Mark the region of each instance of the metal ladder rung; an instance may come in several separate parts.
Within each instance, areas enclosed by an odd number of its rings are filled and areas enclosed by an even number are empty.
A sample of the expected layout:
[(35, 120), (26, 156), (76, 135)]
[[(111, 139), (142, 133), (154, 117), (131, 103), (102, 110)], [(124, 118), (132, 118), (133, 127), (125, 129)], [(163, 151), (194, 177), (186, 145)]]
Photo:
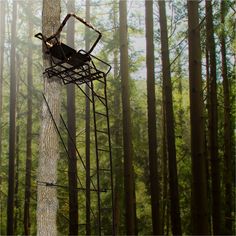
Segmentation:
[(107, 114), (106, 114), (99, 112), (95, 111), (95, 113), (103, 116), (107, 117)]
[(97, 94), (94, 94), (95, 96), (101, 99), (106, 100), (106, 98)]
[(109, 152), (110, 152), (110, 150), (99, 148), (98, 147), (98, 151)]
[(110, 207), (104, 207), (106, 208), (101, 208), (101, 210), (106, 211), (113, 209)]
[(103, 168), (98, 169), (101, 171), (105, 171), (110, 172), (111, 170), (112, 169)]
[(106, 134), (108, 134), (108, 132), (106, 131), (96, 129), (96, 132)]
[(99, 79), (97, 79), (98, 81), (105, 84), (105, 81), (103, 81)]
[(105, 192), (105, 193), (112, 190), (113, 189), (108, 188), (104, 189), (106, 188), (103, 189), (99, 191), (101, 192)]

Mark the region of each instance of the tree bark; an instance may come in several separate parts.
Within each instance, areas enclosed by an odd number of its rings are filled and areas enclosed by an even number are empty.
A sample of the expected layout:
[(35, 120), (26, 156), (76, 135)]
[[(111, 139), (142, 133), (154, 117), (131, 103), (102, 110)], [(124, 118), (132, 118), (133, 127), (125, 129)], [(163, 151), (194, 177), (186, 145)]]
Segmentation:
[[(115, 147), (117, 147), (114, 151), (114, 160), (113, 164), (114, 168), (115, 183), (114, 192), (114, 216), (115, 234), (118, 235), (122, 234), (121, 231), (121, 227), (122, 203), (123, 193), (122, 184), (123, 180), (122, 175), (123, 170), (122, 165), (122, 158), (120, 148), (122, 147), (121, 128), (121, 120), (120, 116), (121, 112), (121, 107), (120, 82), (120, 78), (118, 68), (119, 68), (118, 63), (118, 50), (116, 46), (113, 51), (113, 55), (114, 57), (113, 61), (114, 65), (113, 67), (114, 75), (114, 86), (115, 90), (114, 101), (114, 108), (115, 114), (114, 129), (115, 133), (114, 135), (115, 143)], [(115, 38), (118, 34), (118, 30), (116, 29), (117, 25), (117, 6), (115, 2), (114, 1), (113, 8), (113, 25), (115, 29), (113, 37)]]
[[(37, 193), (37, 235), (48, 236), (57, 236), (57, 228), (56, 219), (58, 204), (56, 187), (45, 186), (39, 183), (46, 182), (55, 184), (57, 180), (57, 163), (59, 156), (59, 144), (58, 135), (46, 104), (44, 100), (42, 110), (42, 115), (39, 152), (38, 174), (37, 178), (38, 182)], [(56, 123), (58, 126), (60, 117), (59, 115), (60, 111), (60, 99), (61, 81), (56, 77), (50, 78), (44, 77), (44, 94), (49, 106)], [(58, 28), (60, 24), (60, 1), (56, 0), (49, 1), (45, 0), (43, 2), (43, 34), (47, 37), (53, 34)], [(43, 51), (43, 65), (45, 69), (50, 66), (50, 57)]]
[(159, 1), (160, 22), (161, 34), (161, 41), (162, 63), (163, 80), (165, 103), (166, 122), (167, 134), (167, 142), (169, 174), (169, 180), (170, 202), (171, 217), (172, 229), (172, 233), (175, 235), (181, 235), (182, 233), (181, 228), (181, 224), (179, 204), (178, 180), (177, 173), (176, 152), (175, 141), (174, 120), (172, 94), (172, 89), (170, 69), (169, 54), (168, 41), (167, 22), (166, 17), (165, 2), (160, 0)]
[[(0, 127), (2, 127), (2, 122), (3, 102), (2, 103), (3, 95), (3, 78), (4, 58), (4, 53), (5, 33), (5, 1), (1, 1), (0, 4), (0, 36), (1, 34), (0, 41)], [(2, 189), (2, 128), (0, 130), (0, 228), (2, 229), (2, 216), (3, 208)], [(2, 233), (3, 235), (3, 232), (1, 229), (0, 234)]]
[(33, 2), (29, 1), (28, 9), (29, 25), (28, 41), (29, 47), (28, 45), (27, 67), (27, 95), (28, 93), (27, 100), (27, 125), (26, 129), (27, 134), (26, 139), (26, 166), (25, 185), (25, 189), (24, 210), (24, 234), (26, 235), (30, 235), (30, 209), (31, 187), (31, 177), (32, 155), (32, 90), (33, 84), (32, 63), (32, 43), (33, 29), (31, 21), (31, 17), (32, 8), (30, 3), (32, 3)]
[(210, 70), (209, 93), (208, 92), (209, 99), (209, 105), (208, 109), (209, 119), (209, 149), (211, 164), (211, 175), (212, 189), (211, 187), (212, 193), (212, 211), (213, 235), (219, 235), (222, 233), (221, 230), (222, 223), (221, 216), (221, 205), (220, 182), (220, 172), (218, 150), (218, 128), (217, 121), (218, 123), (217, 104), (217, 93), (216, 70), (216, 58), (215, 49), (214, 32), (212, 6), (212, 1), (206, 0), (206, 34), (207, 36), (206, 41), (206, 45), (209, 51), (210, 59)]
[(153, 31), (153, 0), (146, 0), (145, 3), (146, 28), (146, 55), (147, 77), (147, 98), (148, 120), (148, 130), (149, 152), (149, 161), (150, 181), (151, 197), (152, 217), (152, 221), (153, 235), (161, 235), (160, 208), (159, 199), (160, 193), (159, 180), (158, 176), (157, 161), (157, 145), (156, 122), (156, 110), (155, 87), (154, 62), (154, 54)]
[(9, 235), (13, 235), (14, 233), (14, 198), (15, 176), (15, 152), (16, 144), (15, 146), (16, 138), (16, 70), (15, 72), (16, 67), (15, 63), (16, 51), (16, 30), (17, 8), (17, 2), (14, 0), (13, 3), (13, 11), (11, 29), (11, 41), (10, 64), (10, 110), (9, 121), (10, 125), (9, 132), (9, 149), (8, 184), (8, 189), (7, 212), (7, 234)]
[(190, 85), (189, 83), (190, 91), (190, 109), (191, 131), (191, 135), (192, 179), (192, 205), (191, 209), (192, 217), (192, 233), (195, 235), (208, 235), (209, 231), (208, 226), (208, 213), (207, 190), (206, 167), (205, 168), (206, 160), (204, 154), (204, 129), (203, 106), (203, 102), (201, 70), (201, 58), (200, 35), (199, 25), (198, 10), (198, 1), (188, 1), (188, 27), (189, 55), (189, 71)]
[[(169, 219), (168, 205), (169, 200), (168, 191), (168, 159), (167, 155), (166, 138), (166, 121), (165, 106), (164, 91), (162, 94), (162, 139), (162, 177), (163, 181), (162, 194), (162, 215), (161, 224), (162, 222), (161, 230), (161, 234), (164, 235), (168, 235), (169, 233), (167, 225), (168, 225)], [(165, 224), (166, 226), (167, 231), (165, 234)], [(164, 89), (164, 87), (161, 88)]]
[(125, 201), (126, 223), (126, 235), (135, 235), (135, 215), (134, 192), (134, 185), (133, 162), (132, 144), (131, 123), (130, 98), (129, 76), (128, 63), (128, 46), (127, 23), (127, 0), (120, 0), (119, 3), (120, 25), (120, 69), (121, 75), (122, 97), (123, 121), (123, 137), (124, 159), (124, 181)]
[(227, 235), (233, 235), (232, 226), (232, 214), (231, 216), (232, 208), (232, 161), (233, 157), (232, 152), (232, 142), (231, 129), (230, 106), (231, 108), (230, 100), (230, 96), (228, 76), (227, 66), (226, 53), (226, 46), (225, 37), (226, 37), (224, 28), (225, 26), (226, 2), (224, 0), (221, 0), (221, 22), (222, 26), (221, 30), (222, 30), (220, 38), (221, 51), (222, 69), (223, 86), (224, 96), (224, 171), (225, 205), (225, 220), (224, 224), (225, 228), (223, 233)]
[[(75, 86), (72, 82), (72, 84), (67, 85), (67, 125), (69, 134), (68, 135), (68, 144), (69, 162), (68, 169), (69, 191), (69, 235), (78, 235), (78, 202), (77, 179), (77, 161), (76, 150), (74, 145), (76, 142), (76, 130), (75, 107)], [(74, 32), (75, 26), (74, 17), (68, 22), (67, 29), (67, 43), (70, 47), (74, 48)], [(68, 13), (75, 12), (75, 4), (74, 0), (68, 0), (67, 5), (67, 9)]]

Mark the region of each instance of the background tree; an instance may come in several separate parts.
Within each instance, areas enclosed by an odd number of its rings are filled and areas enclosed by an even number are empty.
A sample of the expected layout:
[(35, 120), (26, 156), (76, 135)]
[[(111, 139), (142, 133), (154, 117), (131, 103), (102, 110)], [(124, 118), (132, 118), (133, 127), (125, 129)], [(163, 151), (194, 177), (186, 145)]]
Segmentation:
[[(3, 110), (3, 79), (4, 57), (4, 53), (5, 33), (5, 1), (1, 1), (0, 4), (0, 27), (1, 31), (0, 44), (0, 127), (4, 126), (3, 125), (3, 116), (2, 118)], [(2, 165), (2, 139), (3, 135), (2, 128), (0, 128), (0, 210), (1, 214), (0, 219), (0, 234), (3, 234), (2, 229), (2, 216), (3, 206), (2, 189), (2, 170), (3, 172)]]
[(9, 154), (8, 177), (8, 191), (7, 212), (7, 235), (14, 235), (14, 199), (15, 177), (15, 165), (16, 143), (16, 62), (15, 64), (16, 56), (16, 31), (17, 9), (17, 2), (13, 0), (13, 6), (11, 30), (11, 43), (10, 66), (10, 75), (11, 79), (10, 82), (10, 105), (9, 126), (10, 124), (9, 133)]
[[(68, 168), (69, 190), (69, 235), (78, 235), (78, 202), (77, 179), (77, 159), (76, 150), (74, 145), (76, 142), (76, 128), (75, 105), (75, 85), (72, 83), (67, 85), (67, 115), (68, 139), (68, 152), (70, 157), (68, 161)], [(74, 48), (75, 21), (73, 17), (68, 23), (67, 28), (67, 43), (70, 47)], [(75, 4), (74, 0), (67, 0), (67, 9), (68, 13), (75, 12)]]
[(28, 28), (29, 32), (28, 33), (28, 44), (29, 42), (27, 61), (27, 85), (28, 83), (27, 92), (28, 97), (27, 100), (27, 123), (26, 152), (26, 165), (25, 186), (25, 192), (24, 213), (24, 234), (26, 235), (30, 235), (30, 211), (31, 189), (31, 179), (32, 157), (32, 94), (33, 84), (32, 63), (32, 45), (33, 27), (32, 23), (30, 23), (31, 18), (32, 20), (32, 10), (31, 6), (32, 2), (30, 0), (28, 3), (28, 16), (29, 18), (28, 23), (29, 21)]
[(145, 1), (146, 31), (146, 55), (147, 77), (147, 88), (148, 116), (149, 152), (149, 158), (150, 180), (151, 195), (152, 215), (152, 219), (153, 235), (161, 235), (160, 206), (159, 201), (160, 191), (158, 175), (157, 162), (158, 162), (157, 157), (157, 146), (156, 123), (156, 112), (155, 91), (155, 87), (154, 64), (154, 54), (153, 31), (153, 1), (147, 0)]
[(224, 234), (231, 235), (233, 234), (232, 229), (232, 214), (231, 216), (232, 208), (232, 168), (231, 170), (233, 157), (232, 152), (232, 139), (231, 132), (232, 128), (231, 123), (231, 113), (230, 92), (228, 74), (227, 61), (226, 54), (227, 56), (226, 47), (226, 43), (225, 22), (225, 18), (227, 7), (227, 2), (222, 0), (221, 3), (220, 15), (221, 17), (221, 33), (220, 38), (221, 52), (222, 74), (223, 81), (224, 101), (224, 173), (225, 195), (225, 225)]
[(132, 144), (131, 123), (130, 98), (129, 75), (128, 64), (128, 47), (127, 24), (127, 0), (120, 0), (119, 4), (120, 24), (120, 35), (119, 33), (120, 41), (120, 67), (121, 79), (122, 93), (123, 127), (123, 137), (124, 159), (124, 185), (125, 197), (126, 219), (126, 231), (127, 235), (135, 235), (135, 220), (134, 185), (133, 162)]
[(211, 178), (212, 188), (211, 186), (212, 194), (212, 210), (213, 230), (213, 234), (217, 235), (221, 234), (222, 221), (221, 218), (221, 205), (220, 182), (220, 172), (219, 161), (220, 163), (218, 152), (218, 118), (217, 109), (218, 111), (217, 102), (217, 96), (216, 59), (215, 46), (214, 31), (213, 20), (212, 5), (212, 1), (206, 1), (206, 46), (209, 52), (210, 64), (209, 90), (208, 92), (209, 100), (208, 112), (209, 120), (209, 151), (211, 163)]
[(192, 212), (192, 233), (199, 235), (209, 235), (208, 224), (208, 215), (207, 208), (208, 210), (207, 191), (206, 169), (205, 165), (206, 163), (204, 147), (204, 129), (203, 106), (202, 81), (201, 72), (201, 58), (200, 35), (199, 22), (198, 9), (199, 5), (197, 1), (188, 1), (188, 30), (189, 52), (189, 75), (190, 83), (189, 81), (190, 99), (190, 109), (191, 131), (191, 145), (192, 167), (192, 200), (191, 204)]
[(160, 18), (161, 40), (162, 69), (163, 77), (164, 97), (165, 101), (164, 105), (165, 105), (166, 122), (167, 138), (167, 145), (169, 173), (169, 183), (170, 199), (171, 215), (172, 233), (176, 235), (182, 235), (181, 228), (181, 224), (179, 204), (178, 181), (177, 173), (176, 154), (175, 140), (174, 121), (173, 107), (172, 94), (172, 89), (170, 68), (169, 53), (168, 40), (167, 23), (166, 18), (165, 1), (158, 1), (159, 7)]

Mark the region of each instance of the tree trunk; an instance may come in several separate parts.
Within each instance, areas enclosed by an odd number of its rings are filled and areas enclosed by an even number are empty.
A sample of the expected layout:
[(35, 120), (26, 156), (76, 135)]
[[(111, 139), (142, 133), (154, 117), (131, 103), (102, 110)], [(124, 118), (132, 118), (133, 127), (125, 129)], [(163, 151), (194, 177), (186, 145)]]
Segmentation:
[[(207, 187), (207, 195), (208, 203), (210, 206), (212, 201), (211, 196), (211, 191), (210, 165), (209, 155), (208, 148), (208, 141), (209, 143), (208, 136), (208, 123), (206, 118), (205, 123), (206, 121), (205, 126), (204, 143), (205, 141), (204, 147), (206, 167), (206, 171)], [(208, 94), (209, 88), (210, 72), (209, 67), (209, 53), (207, 47), (206, 50), (206, 85), (207, 89), (206, 102), (206, 107), (207, 109), (203, 113), (207, 112), (208, 106), (209, 108), (209, 98)], [(211, 226), (211, 207), (209, 208), (208, 206), (208, 227), (209, 233), (210, 234), (212, 234), (212, 228), (210, 227), (209, 226)]]
[(28, 24), (29, 29), (28, 38), (28, 42), (29, 46), (28, 47), (27, 68), (27, 95), (28, 93), (27, 100), (27, 124), (26, 131), (27, 129), (26, 148), (26, 167), (25, 184), (24, 217), (24, 234), (26, 235), (30, 235), (30, 209), (31, 187), (31, 177), (32, 155), (32, 90), (33, 84), (32, 79), (33, 81), (32, 68), (32, 46), (33, 26), (31, 20), (32, 8), (29, 1), (28, 9), (29, 25)]
[[(86, 235), (91, 235), (91, 216), (90, 212), (91, 204), (91, 199), (90, 188), (91, 188), (90, 184), (91, 180), (90, 173), (90, 99), (89, 101), (90, 94), (90, 90), (88, 86), (86, 84), (85, 92), (88, 97), (85, 98), (85, 107), (86, 105), (85, 112), (86, 112), (85, 117), (85, 130), (86, 156)], [(85, 36), (85, 50), (88, 51), (90, 46), (89, 31), (86, 27)], [(90, 0), (86, 0), (86, 22), (90, 22)]]
[(124, 189), (125, 193), (126, 227), (126, 235), (135, 235), (135, 216), (134, 193), (134, 186), (133, 161), (132, 145), (131, 122), (130, 99), (129, 77), (128, 64), (128, 46), (127, 23), (127, 0), (120, 0), (119, 3), (120, 25), (120, 71), (121, 75), (122, 97), (123, 121), (123, 137), (124, 159)]
[[(114, 74), (114, 86), (115, 90), (114, 101), (114, 108), (115, 114), (114, 129), (115, 133), (114, 135), (115, 143), (115, 147), (117, 147), (114, 151), (114, 160), (113, 164), (114, 168), (115, 183), (114, 192), (114, 216), (115, 234), (118, 235), (122, 234), (121, 231), (121, 226), (122, 204), (122, 196), (123, 198), (122, 192), (123, 194), (122, 184), (123, 180), (122, 175), (123, 170), (122, 165), (122, 160), (121, 151), (119, 148), (123, 147), (122, 146), (121, 131), (121, 120), (120, 116), (121, 112), (121, 107), (120, 102), (121, 98), (120, 91), (120, 78), (118, 68), (118, 50), (116, 46), (113, 51), (114, 58), (113, 60), (114, 64), (113, 68)], [(116, 27), (118, 22), (117, 21), (117, 6), (115, 2), (114, 1), (113, 8), (113, 25), (115, 29), (113, 37), (115, 38), (116, 37), (118, 33)]]
[(217, 94), (216, 71), (216, 58), (215, 49), (214, 32), (212, 6), (212, 1), (206, 0), (206, 33), (207, 37), (206, 41), (206, 45), (209, 51), (210, 59), (210, 70), (209, 93), (208, 92), (209, 99), (209, 105), (208, 109), (209, 115), (209, 146), (211, 165), (212, 197), (212, 211), (213, 235), (219, 235), (222, 233), (221, 230), (222, 223), (221, 216), (221, 205), (220, 182), (220, 174), (218, 150), (218, 138), (217, 136), (218, 132), (218, 128), (217, 121), (218, 123), (217, 106)]
[(15, 154), (16, 122), (16, 74), (15, 70), (16, 64), (15, 66), (16, 38), (16, 29), (17, 7), (17, 2), (14, 0), (13, 3), (13, 11), (11, 29), (11, 41), (10, 64), (10, 110), (9, 121), (10, 125), (9, 130), (9, 149), (8, 184), (8, 190), (7, 213), (7, 234), (9, 235), (13, 235), (14, 233), (14, 198), (15, 176)]
[[(14, 214), (15, 212), (14, 219), (14, 233), (16, 234), (18, 233), (17, 229), (18, 229), (19, 218), (19, 214), (18, 214), (21, 209), (20, 210), (19, 201), (19, 138), (20, 128), (18, 124), (16, 127), (16, 148), (15, 153), (16, 151), (15, 166), (15, 181), (14, 198), (14, 205), (15, 209)], [(18, 114), (19, 114), (17, 110), (17, 114), (16, 120), (18, 120)], [(16, 109), (19, 110), (19, 104)], [(17, 83), (19, 82), (18, 80)]]
[(160, 23), (161, 33), (161, 40), (162, 62), (163, 80), (165, 103), (166, 122), (167, 134), (167, 146), (168, 154), (169, 162), (168, 160), (169, 172), (169, 183), (170, 199), (170, 203), (172, 230), (173, 235), (181, 235), (182, 233), (181, 228), (181, 224), (179, 204), (178, 181), (177, 173), (176, 154), (175, 140), (174, 121), (173, 108), (172, 93), (172, 89), (170, 69), (168, 39), (167, 24), (165, 6), (165, 2), (159, 0)]
[[(169, 217), (168, 206), (169, 202), (168, 189), (168, 166), (167, 168), (168, 162), (167, 157), (166, 138), (166, 123), (165, 104), (164, 106), (165, 102), (164, 96), (162, 96), (162, 141), (162, 177), (163, 181), (162, 196), (162, 215), (161, 224), (162, 222), (161, 230), (161, 234), (163, 235), (167, 235), (169, 234), (167, 224), (168, 226)], [(166, 224), (167, 231), (165, 234), (165, 226)], [(164, 89), (164, 88), (165, 87), (161, 88)], [(161, 94), (164, 95), (164, 93)]]
[(203, 106), (202, 88), (201, 67), (201, 58), (200, 35), (198, 13), (198, 1), (188, 1), (188, 24), (189, 30), (188, 34), (189, 46), (189, 61), (190, 93), (190, 109), (191, 131), (191, 141), (192, 163), (192, 233), (195, 235), (208, 235), (209, 232), (208, 227), (208, 213), (207, 190), (206, 167), (205, 168), (206, 160), (204, 154), (204, 129)]
[[(77, 162), (76, 149), (74, 145), (76, 142), (76, 130), (75, 107), (75, 86), (72, 82), (72, 84), (67, 85), (67, 125), (69, 134), (68, 135), (68, 144), (69, 162), (68, 169), (69, 191), (69, 235), (78, 235), (78, 200), (77, 181)], [(75, 26), (74, 17), (68, 22), (67, 29), (67, 43), (70, 47), (74, 48), (74, 32)], [(67, 5), (67, 9), (68, 13), (75, 12), (75, 4), (74, 0), (68, 0)]]
[(156, 110), (155, 87), (154, 62), (154, 54), (153, 31), (153, 0), (145, 0), (146, 32), (146, 55), (147, 77), (147, 98), (148, 120), (148, 129), (149, 151), (149, 161), (150, 181), (151, 197), (152, 217), (152, 221), (153, 235), (160, 235), (161, 233), (160, 210), (160, 206), (159, 201), (160, 191), (158, 175), (157, 162), (157, 145), (156, 122)]
[[(57, 178), (57, 163), (59, 156), (59, 144), (58, 135), (46, 104), (44, 100), (42, 110), (42, 115), (39, 152), (38, 174), (37, 178), (38, 182), (37, 193), (37, 235), (49, 236), (57, 236), (57, 229), (56, 220), (58, 203), (57, 196), (57, 192), (55, 187), (46, 186), (40, 183), (45, 182), (56, 184)], [(49, 1), (45, 0), (43, 2), (43, 34), (47, 37), (53, 34), (58, 28), (60, 24), (60, 1), (56, 0)], [(60, 111), (60, 98), (61, 82), (57, 77), (48, 79), (45, 75), (44, 82), (44, 94), (49, 106), (56, 123), (58, 126), (60, 117), (59, 115)], [(43, 58), (44, 69), (51, 65), (50, 58), (44, 51)]]
[(224, 205), (225, 211), (225, 229), (223, 233), (229, 235), (233, 235), (232, 228), (232, 214), (231, 216), (232, 208), (232, 161), (233, 157), (232, 152), (232, 143), (231, 130), (230, 107), (231, 107), (230, 100), (230, 96), (228, 76), (227, 68), (225, 38), (226, 37), (224, 29), (225, 25), (226, 4), (225, 0), (221, 0), (221, 18), (222, 30), (220, 38), (221, 51), (222, 67), (223, 88), (224, 92), (224, 183), (225, 191), (225, 207)]
[[(0, 36), (1, 34), (0, 41), (0, 127), (2, 127), (2, 122), (3, 102), (2, 103), (3, 96), (2, 91), (3, 93), (3, 78), (4, 58), (4, 52), (5, 32), (5, 1), (0, 1)], [(2, 189), (2, 128), (0, 130), (0, 230), (0, 234), (3, 234), (2, 225), (2, 216), (3, 208)]]

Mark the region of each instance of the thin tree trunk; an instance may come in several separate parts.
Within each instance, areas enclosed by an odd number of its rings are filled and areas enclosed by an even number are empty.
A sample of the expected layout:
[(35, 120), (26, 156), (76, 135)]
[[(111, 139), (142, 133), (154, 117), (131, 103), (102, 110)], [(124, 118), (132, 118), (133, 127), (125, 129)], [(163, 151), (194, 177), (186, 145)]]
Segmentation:
[[(85, 133), (86, 153), (86, 235), (91, 235), (91, 213), (90, 215), (91, 201), (90, 188), (91, 188), (90, 184), (91, 180), (90, 173), (90, 103), (89, 99), (90, 95), (90, 90), (88, 86), (86, 84), (85, 92), (88, 97), (85, 98), (85, 103), (86, 109), (85, 107), (86, 112), (85, 117)], [(85, 50), (88, 51), (90, 46), (89, 31), (86, 27), (85, 36)], [(86, 22), (90, 22), (90, 0), (86, 0)]]
[(17, 7), (17, 2), (14, 0), (13, 3), (13, 10), (11, 30), (11, 36), (10, 69), (10, 79), (11, 77), (10, 84), (10, 110), (9, 121), (10, 125), (9, 132), (9, 150), (8, 183), (8, 191), (7, 212), (7, 234), (9, 235), (13, 235), (14, 233), (14, 198), (15, 176), (15, 155), (16, 121), (16, 86), (15, 57), (16, 47), (15, 49), (16, 41), (16, 29)]
[(210, 70), (209, 93), (209, 101), (210, 103), (208, 108), (209, 110), (209, 140), (210, 150), (211, 170), (212, 192), (212, 212), (213, 234), (216, 235), (220, 235), (221, 233), (222, 220), (221, 219), (221, 205), (220, 182), (220, 170), (219, 166), (218, 145), (218, 136), (217, 138), (218, 129), (217, 120), (218, 122), (217, 107), (217, 94), (216, 71), (216, 58), (215, 49), (214, 32), (212, 6), (212, 1), (206, 0), (206, 33), (207, 35), (206, 44), (209, 51), (210, 59)]
[(163, 80), (165, 103), (166, 122), (167, 134), (167, 142), (169, 174), (169, 180), (170, 202), (171, 219), (172, 227), (172, 233), (175, 235), (181, 235), (182, 233), (181, 228), (181, 224), (179, 204), (178, 179), (177, 174), (176, 153), (175, 140), (174, 121), (173, 108), (172, 93), (172, 89), (170, 69), (168, 39), (167, 24), (165, 6), (165, 2), (159, 0), (160, 23), (161, 33), (161, 43), (162, 59), (163, 69), (162, 67), (163, 75)]
[[(76, 150), (74, 145), (76, 142), (76, 130), (75, 107), (75, 85), (72, 83), (67, 86), (67, 119), (68, 133), (69, 131), (68, 138), (68, 148), (69, 158), (68, 169), (69, 191), (69, 235), (78, 235), (78, 200), (77, 181), (77, 161)], [(67, 43), (70, 47), (74, 48), (74, 32), (75, 26), (74, 17), (68, 22), (67, 29)], [(68, 13), (75, 12), (75, 4), (74, 0), (68, 0), (67, 5), (67, 9)]]
[[(206, 170), (207, 188), (207, 197), (209, 205), (211, 205), (212, 200), (211, 195), (211, 190), (210, 171), (210, 164), (208, 146), (208, 141), (209, 143), (208, 136), (208, 125), (207, 120), (205, 120), (206, 124), (205, 125), (205, 129), (204, 140), (205, 144), (204, 148), (206, 163)], [(207, 104), (206, 102), (206, 106), (207, 110), (209, 106), (209, 98), (208, 94), (209, 88), (210, 72), (209, 67), (209, 53), (207, 47), (206, 49), (206, 79), (207, 93), (206, 98)], [(208, 222), (209, 234), (212, 234), (212, 230), (211, 227), (209, 227), (211, 224), (211, 208), (212, 207), (208, 208)], [(205, 112), (207, 112), (206, 110)]]
[[(16, 127), (16, 148), (15, 153), (16, 151), (15, 165), (16, 169), (15, 170), (15, 182), (14, 199), (14, 205), (15, 209), (14, 214), (15, 212), (14, 219), (14, 233), (17, 234), (18, 225), (19, 221), (19, 214), (18, 214), (20, 209), (19, 204), (19, 136), (20, 128), (18, 124)], [(16, 119), (18, 120), (18, 112), (17, 110), (17, 115)], [(18, 104), (17, 109), (18, 110), (19, 110), (18, 106), (19, 106)]]
[(124, 183), (125, 199), (126, 221), (126, 235), (135, 235), (135, 216), (134, 193), (134, 186), (133, 161), (132, 145), (131, 122), (130, 99), (129, 77), (128, 62), (128, 45), (127, 22), (127, 0), (120, 0), (119, 3), (120, 25), (120, 69), (121, 75), (122, 97), (123, 121), (123, 137), (124, 159)]
[(225, 229), (223, 233), (229, 235), (233, 235), (232, 228), (232, 214), (231, 216), (232, 208), (232, 157), (233, 159), (232, 150), (232, 143), (231, 130), (230, 107), (231, 107), (230, 100), (230, 96), (228, 76), (227, 68), (226, 53), (226, 48), (225, 37), (226, 37), (224, 29), (225, 25), (226, 4), (225, 0), (221, 0), (221, 17), (222, 31), (220, 39), (221, 50), (222, 66), (223, 90), (224, 88), (224, 174), (225, 196), (225, 220), (224, 225), (225, 223)]
[[(119, 148), (122, 146), (121, 134), (121, 130), (120, 129), (121, 125), (120, 110), (121, 112), (120, 101), (121, 97), (120, 96), (120, 79), (118, 69), (118, 52), (117, 48), (114, 48), (113, 52), (114, 58), (114, 67), (113, 65), (114, 73), (114, 82), (115, 92), (114, 101), (115, 119), (114, 123), (115, 137), (115, 147), (117, 147), (114, 152), (114, 160), (115, 160), (113, 164), (114, 166), (115, 181), (114, 196), (114, 216), (115, 234), (120, 236), (121, 232), (121, 217), (122, 209), (121, 211), (122, 205), (121, 203), (122, 199), (122, 183), (123, 179), (121, 174), (122, 172), (122, 158), (121, 153)], [(117, 33), (118, 33), (116, 27), (118, 22), (117, 21), (117, 11), (116, 4), (114, 1), (113, 10), (113, 24), (115, 29), (113, 37), (116, 37)]]
[(29, 1), (28, 6), (29, 25), (28, 42), (29, 46), (28, 47), (27, 68), (27, 95), (28, 93), (27, 102), (27, 124), (26, 153), (26, 165), (25, 186), (25, 190), (24, 211), (24, 234), (26, 235), (30, 235), (30, 209), (31, 187), (31, 177), (32, 155), (32, 90), (33, 84), (32, 79), (33, 81), (32, 66), (32, 45), (33, 27), (31, 22), (32, 16), (31, 14), (32, 10), (31, 3), (33, 3)]
[(168, 194), (168, 169), (167, 164), (168, 166), (167, 160), (168, 162), (166, 143), (166, 124), (165, 105), (164, 106), (165, 101), (164, 97), (163, 95), (162, 104), (162, 112), (163, 116), (162, 123), (162, 161), (163, 165), (162, 172), (163, 179), (162, 200), (162, 221), (161, 219), (162, 224), (161, 229), (161, 233), (162, 235), (168, 235), (168, 230), (165, 234), (165, 225), (167, 228), (168, 223), (169, 215), (167, 208), (168, 208), (168, 203), (169, 199)]
[(192, 233), (195, 235), (208, 235), (209, 232), (208, 227), (208, 214), (207, 189), (206, 170), (205, 166), (206, 162), (204, 154), (204, 129), (203, 106), (202, 88), (201, 67), (201, 58), (200, 35), (199, 25), (198, 10), (198, 1), (188, 1), (188, 24), (189, 30), (188, 34), (189, 46), (189, 56), (190, 98), (190, 109), (191, 131), (191, 141), (192, 163), (192, 227), (193, 225)]
[(2, 225), (2, 215), (3, 209), (2, 190), (2, 111), (3, 111), (2, 107), (3, 101), (2, 103), (3, 95), (2, 93), (3, 89), (3, 78), (4, 58), (4, 52), (5, 32), (5, 1), (0, 1), (0, 36), (1, 34), (0, 41), (0, 128), (1, 126), (0, 131), (0, 234), (3, 234)]
[[(42, 236), (57, 236), (57, 227), (56, 220), (58, 204), (57, 195), (57, 191), (55, 187), (46, 186), (42, 184), (42, 182), (55, 183), (57, 182), (57, 163), (59, 156), (59, 142), (57, 133), (51, 116), (48, 110), (47, 105), (44, 100), (42, 110), (41, 132), (40, 135), (38, 172), (37, 181), (38, 179), (37, 194), (37, 235)], [(43, 2), (43, 34), (47, 37), (53, 34), (58, 28), (60, 24), (60, 1), (56, 0), (49, 1), (45, 0)], [(58, 78), (52, 78), (48, 79), (45, 75), (44, 80), (44, 94), (57, 125), (59, 124), (60, 115), (60, 97), (61, 83)], [(43, 60), (44, 69), (51, 65), (50, 58), (44, 51)]]
[(148, 129), (149, 151), (149, 161), (150, 181), (151, 197), (152, 217), (152, 221), (153, 235), (161, 235), (160, 207), (159, 201), (160, 191), (158, 175), (157, 160), (157, 145), (156, 122), (156, 110), (155, 87), (154, 62), (154, 54), (153, 31), (153, 0), (146, 0), (145, 3), (146, 28), (146, 55), (147, 77), (147, 98), (148, 120)]

